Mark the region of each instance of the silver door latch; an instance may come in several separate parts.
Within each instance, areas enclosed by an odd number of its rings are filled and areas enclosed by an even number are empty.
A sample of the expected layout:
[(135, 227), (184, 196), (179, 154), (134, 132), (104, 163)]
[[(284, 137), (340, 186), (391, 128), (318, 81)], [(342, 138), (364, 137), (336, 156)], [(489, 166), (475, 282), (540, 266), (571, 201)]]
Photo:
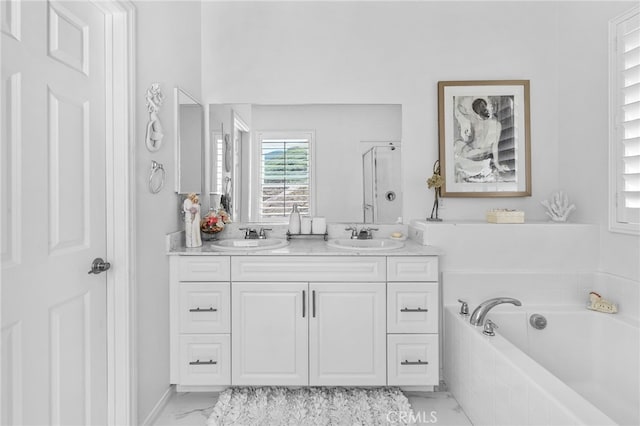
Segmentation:
[(110, 269), (111, 266), (109, 262), (105, 262), (102, 258), (97, 258), (92, 261), (91, 270), (87, 273), (90, 274), (99, 274), (106, 271)]

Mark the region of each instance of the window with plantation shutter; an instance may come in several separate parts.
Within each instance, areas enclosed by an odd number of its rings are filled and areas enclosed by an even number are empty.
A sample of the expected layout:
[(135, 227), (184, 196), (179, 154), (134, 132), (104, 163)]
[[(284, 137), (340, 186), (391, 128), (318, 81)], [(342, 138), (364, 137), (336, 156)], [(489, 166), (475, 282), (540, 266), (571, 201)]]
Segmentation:
[(260, 168), (260, 194), (259, 215), (261, 221), (281, 221), (288, 217), (292, 210), (294, 204), (298, 205), (300, 213), (309, 215), (311, 211), (311, 158), (313, 138), (313, 133), (271, 133), (265, 132), (259, 134)]
[(617, 231), (638, 233), (640, 229), (640, 9), (637, 7), (612, 21), (610, 27), (610, 120), (610, 141), (611, 197), (610, 228)]

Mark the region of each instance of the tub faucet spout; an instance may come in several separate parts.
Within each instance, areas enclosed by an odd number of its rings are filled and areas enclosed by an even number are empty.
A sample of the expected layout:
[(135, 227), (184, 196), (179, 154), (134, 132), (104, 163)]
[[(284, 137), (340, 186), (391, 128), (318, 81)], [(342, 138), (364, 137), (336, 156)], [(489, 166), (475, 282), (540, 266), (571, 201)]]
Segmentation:
[(508, 303), (518, 306), (522, 305), (520, 301), (516, 299), (507, 297), (501, 297), (489, 299), (481, 303), (473, 312), (470, 318), (470, 324), (477, 326), (483, 326), (485, 318), (489, 311), (496, 306), (501, 304)]

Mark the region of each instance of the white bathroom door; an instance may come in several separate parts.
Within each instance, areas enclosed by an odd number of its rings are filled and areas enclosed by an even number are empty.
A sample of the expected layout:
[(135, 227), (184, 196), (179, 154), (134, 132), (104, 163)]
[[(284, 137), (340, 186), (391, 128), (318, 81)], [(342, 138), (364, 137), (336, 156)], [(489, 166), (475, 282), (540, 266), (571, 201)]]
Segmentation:
[(1, 73), (2, 91), (2, 151), (1, 155), (2, 209), (2, 425), (103, 425), (107, 420), (106, 274), (88, 274), (92, 261), (106, 256), (105, 181), (105, 92), (105, 15), (93, 2), (63, 1), (1, 1), (2, 41)]

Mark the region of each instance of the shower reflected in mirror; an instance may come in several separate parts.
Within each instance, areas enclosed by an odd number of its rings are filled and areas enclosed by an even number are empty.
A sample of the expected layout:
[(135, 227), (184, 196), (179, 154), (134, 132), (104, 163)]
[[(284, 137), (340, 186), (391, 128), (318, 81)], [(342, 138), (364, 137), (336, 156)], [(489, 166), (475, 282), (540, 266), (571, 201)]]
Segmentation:
[(363, 223), (391, 223), (402, 221), (402, 195), (400, 177), (401, 156), (400, 151), (400, 144), (397, 142), (375, 143), (362, 154), (363, 188)]

